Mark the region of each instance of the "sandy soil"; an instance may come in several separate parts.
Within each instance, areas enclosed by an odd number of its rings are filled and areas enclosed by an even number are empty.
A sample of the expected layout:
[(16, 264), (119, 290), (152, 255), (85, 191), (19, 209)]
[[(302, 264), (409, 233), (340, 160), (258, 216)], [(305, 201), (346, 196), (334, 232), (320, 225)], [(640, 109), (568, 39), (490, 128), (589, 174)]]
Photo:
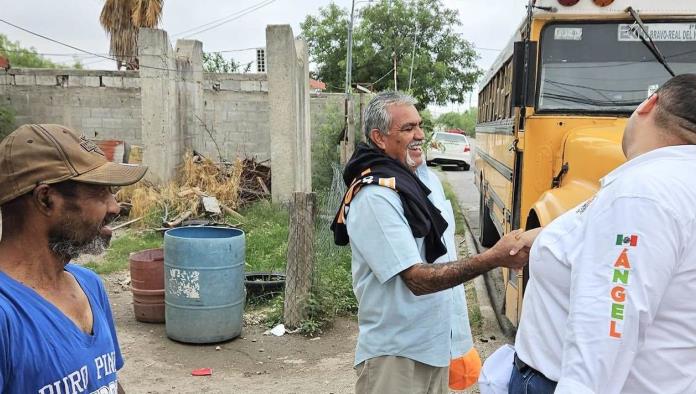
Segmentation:
[[(245, 314), (245, 325), (241, 336), (225, 343), (208, 345), (189, 345), (176, 342), (167, 338), (164, 324), (152, 324), (139, 322), (134, 319), (131, 293), (127, 286), (128, 272), (122, 272), (104, 276), (111, 301), (122, 351), (126, 364), (119, 374), (119, 378), (128, 393), (335, 393), (353, 393), (355, 377), (352, 367), (353, 355), (358, 328), (356, 320), (349, 318), (338, 318), (331, 328), (318, 338), (307, 338), (297, 334), (280, 336), (264, 335), (265, 326), (253, 323), (257, 316)], [(475, 336), (475, 345), (483, 360), (506, 341), (493, 322), (484, 322), (484, 332)], [(213, 368), (213, 376), (197, 377), (191, 376), (191, 371), (199, 368)], [(478, 394), (478, 388), (474, 386), (464, 392)]]
[[(165, 324), (149, 324), (135, 321), (132, 309), (132, 297), (129, 289), (121, 284), (128, 277), (128, 273), (115, 273), (104, 277), (109, 292), (122, 351), (126, 364), (119, 374), (119, 379), (128, 393), (349, 393), (353, 391), (355, 376), (352, 368), (353, 354), (358, 325), (354, 320), (346, 318), (338, 319), (330, 330), (320, 337), (308, 338), (296, 334), (279, 337), (263, 335), (266, 327), (259, 325), (245, 325), (242, 336), (224, 343), (208, 345), (188, 345), (172, 341), (166, 337)], [(197, 377), (191, 376), (191, 371), (199, 368), (213, 368), (213, 376)], [(244, 320), (253, 320), (253, 316), (246, 315)]]

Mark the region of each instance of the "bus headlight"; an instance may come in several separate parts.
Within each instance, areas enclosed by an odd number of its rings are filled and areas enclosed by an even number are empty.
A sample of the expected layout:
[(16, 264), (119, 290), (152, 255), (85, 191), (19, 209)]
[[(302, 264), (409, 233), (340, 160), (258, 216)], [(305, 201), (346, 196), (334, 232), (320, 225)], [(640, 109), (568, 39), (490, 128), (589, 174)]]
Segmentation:
[(593, 0), (594, 3), (599, 6), (602, 7), (608, 6), (614, 2), (614, 0)]
[(572, 6), (578, 3), (580, 1), (578, 0), (558, 0), (559, 3), (564, 6)]

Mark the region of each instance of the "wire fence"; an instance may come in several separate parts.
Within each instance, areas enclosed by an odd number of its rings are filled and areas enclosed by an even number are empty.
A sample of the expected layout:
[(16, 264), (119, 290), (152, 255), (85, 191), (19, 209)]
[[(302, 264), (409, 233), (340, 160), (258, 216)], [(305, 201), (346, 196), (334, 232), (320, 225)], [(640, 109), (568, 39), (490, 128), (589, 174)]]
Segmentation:
[[(284, 307), (284, 320), (287, 326), (302, 328), (304, 332), (312, 334), (320, 330), (322, 325), (331, 320), (339, 313), (354, 311), (357, 306), (352, 292), (349, 248), (335, 245), (330, 227), (346, 189), (342, 179), (342, 170), (338, 163), (332, 163), (333, 176), (330, 188), (312, 197), (295, 195), (290, 207), (290, 219), (287, 276)], [(309, 208), (309, 204), (313, 204), (313, 208)]]

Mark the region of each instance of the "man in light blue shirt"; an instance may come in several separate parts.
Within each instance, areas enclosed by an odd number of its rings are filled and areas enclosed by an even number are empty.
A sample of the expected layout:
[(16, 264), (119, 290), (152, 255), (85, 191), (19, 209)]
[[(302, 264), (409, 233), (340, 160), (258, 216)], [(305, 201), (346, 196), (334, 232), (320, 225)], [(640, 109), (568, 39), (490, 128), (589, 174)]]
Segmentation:
[[(498, 266), (520, 268), (526, 264), (528, 248), (519, 238), (519, 231), (513, 232), (502, 238), (498, 244), (482, 254), (468, 259), (457, 260), (454, 238), (454, 216), (450, 202), (446, 199), (439, 179), (423, 163), (421, 147), (425, 138), (414, 99), (399, 92), (387, 92), (376, 95), (365, 110), (365, 134), (368, 144), (360, 144), (346, 167), (344, 179), (350, 186), (333, 226), (337, 243), (345, 242), (346, 234), (352, 250), (353, 288), (359, 304), (359, 333), (355, 359), (357, 393), (448, 393), (448, 367), (451, 358), (461, 355), (472, 346), (462, 283)], [(340, 225), (345, 224), (345, 234), (341, 240)]]

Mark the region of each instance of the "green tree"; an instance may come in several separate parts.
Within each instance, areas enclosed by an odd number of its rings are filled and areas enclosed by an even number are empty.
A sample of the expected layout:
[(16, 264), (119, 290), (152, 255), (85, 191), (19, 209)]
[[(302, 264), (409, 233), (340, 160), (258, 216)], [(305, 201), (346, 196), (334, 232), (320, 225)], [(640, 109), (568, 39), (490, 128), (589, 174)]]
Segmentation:
[(0, 34), (0, 55), (8, 58), (12, 67), (21, 68), (70, 68), (81, 69), (84, 67), (76, 57), (72, 66), (56, 63), (40, 55), (33, 47), (27, 48), (22, 47), (19, 41), (11, 41), (6, 35)]
[[(471, 44), (454, 31), (460, 23), (457, 11), (445, 8), (440, 0), (418, 0), (414, 2), (403, 0), (379, 0), (359, 10), (354, 26), (353, 59), (353, 82), (374, 83), (375, 90), (395, 89), (394, 74), (396, 74), (396, 89), (407, 91), (413, 58), (413, 67), (410, 93), (419, 101), (419, 110), (430, 103), (443, 104), (450, 102), (464, 102), (466, 93), (471, 90), (481, 73), (475, 64), (477, 55)], [(301, 23), (302, 37), (307, 41), (311, 60), (317, 67), (315, 76), (337, 90), (342, 90), (345, 80), (348, 11), (333, 4), (320, 8), (318, 16), (309, 16)]]
[(319, 79), (328, 84), (327, 89), (340, 91), (344, 90), (346, 60), (348, 15), (346, 10), (340, 8), (335, 3), (331, 3), (326, 7), (320, 7), (318, 17), (309, 14), (301, 24), (301, 35), (307, 42), (308, 50), (311, 61), (317, 64), (317, 70), (311, 72), (313, 78)]
[[(214, 52), (216, 53), (203, 53), (203, 67), (206, 72), (217, 73), (234, 73), (239, 72), (242, 67), (241, 63), (231, 58), (226, 60), (220, 53)], [(243, 73), (249, 72), (253, 63), (254, 62), (249, 62), (244, 67)]]
[(450, 129), (460, 129), (465, 131), (467, 135), (474, 136), (475, 134), (475, 128), (477, 116), (477, 109), (473, 107), (464, 113), (454, 112), (445, 113), (438, 117), (435, 123)]
[(0, 106), (0, 141), (3, 139), (13, 131), (15, 127), (15, 113), (13, 109), (5, 106)]
[(0, 55), (8, 58), (12, 67), (39, 68), (60, 68), (65, 66), (55, 63), (39, 55), (33, 47), (29, 48), (23, 48), (18, 41), (10, 41), (6, 35), (0, 34)]

